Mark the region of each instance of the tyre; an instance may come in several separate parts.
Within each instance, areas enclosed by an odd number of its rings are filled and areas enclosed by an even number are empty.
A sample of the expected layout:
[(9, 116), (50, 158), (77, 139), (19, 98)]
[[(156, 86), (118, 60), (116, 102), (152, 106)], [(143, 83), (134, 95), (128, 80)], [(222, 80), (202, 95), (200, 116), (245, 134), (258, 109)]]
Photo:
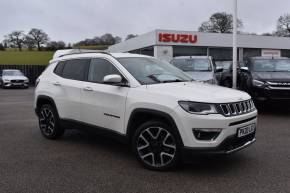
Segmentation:
[(43, 136), (46, 138), (51, 139), (56, 139), (62, 136), (63, 135), (65, 130), (60, 126), (60, 121), (58, 115), (58, 114), (55, 108), (49, 104), (44, 104), (46, 105), (41, 106), (38, 117), (39, 117), (39, 127)]
[(140, 162), (147, 168), (149, 169), (163, 171), (161, 170), (166, 170), (174, 168), (178, 164), (180, 155), (180, 149), (179, 151), (180, 144), (176, 133), (173, 128), (166, 124), (160, 121), (149, 121), (142, 124), (136, 131), (133, 138), (132, 142), (132, 146), (134, 153), (138, 160)]

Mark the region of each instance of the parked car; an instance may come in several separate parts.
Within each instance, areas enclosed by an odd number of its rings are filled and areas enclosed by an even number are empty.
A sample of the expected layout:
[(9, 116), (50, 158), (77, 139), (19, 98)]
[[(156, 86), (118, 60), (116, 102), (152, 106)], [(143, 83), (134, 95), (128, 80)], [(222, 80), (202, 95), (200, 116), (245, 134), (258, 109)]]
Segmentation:
[(66, 129), (76, 128), (93, 130), (114, 138), (119, 139), (130, 144), (138, 160), (148, 169), (165, 170), (176, 166), (181, 159), (193, 153), (218, 153), (229, 154), (245, 148), (255, 141), (255, 136), (257, 117), (257, 111), (251, 98), (247, 93), (235, 90), (192, 81), (192, 78), (170, 64), (148, 56), (125, 53), (108, 53), (104, 52), (71, 54), (68, 53), (52, 60), (50, 64), (38, 79), (36, 86), (34, 107), (39, 120), (39, 125), (42, 135), (49, 139), (55, 139), (63, 135)]
[(176, 67), (190, 75), (194, 80), (199, 81), (200, 81), (211, 84), (217, 84), (217, 80), (215, 76), (215, 69), (216, 71), (215, 65), (212, 59), (212, 57), (208, 56), (178, 56), (180, 57), (175, 57), (170, 63), (174, 65)]
[(290, 58), (277, 58), (257, 57), (247, 59), (246, 63), (246, 67), (242, 67), (240, 73), (240, 88), (245, 91), (251, 94), (254, 99), (262, 101), (269, 100), (290, 99)]
[[(232, 78), (233, 74), (233, 70), (232, 61), (216, 61), (216, 64), (218, 69), (223, 69), (216, 73), (216, 77), (219, 85), (224, 86), (230, 88), (232, 88), (232, 83), (233, 79)], [(237, 67), (237, 85), (239, 88), (240, 80), (240, 68), (243, 67), (244, 67), (244, 62), (238, 62)]]
[(8, 69), (3, 69), (5, 70), (0, 70), (0, 86), (3, 88), (13, 87), (17, 87), (28, 88), (29, 86), (29, 80), (20, 70)]

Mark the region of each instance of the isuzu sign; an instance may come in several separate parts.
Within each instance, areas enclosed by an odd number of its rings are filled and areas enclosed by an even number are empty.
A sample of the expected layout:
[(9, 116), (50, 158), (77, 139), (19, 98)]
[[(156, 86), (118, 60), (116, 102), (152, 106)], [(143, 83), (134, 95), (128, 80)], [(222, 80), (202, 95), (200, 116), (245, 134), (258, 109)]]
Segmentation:
[(164, 42), (181, 43), (186, 43), (193, 44), (197, 42), (197, 35), (187, 34), (179, 34), (173, 33), (175, 34), (167, 33), (159, 33), (158, 36), (159, 42)]

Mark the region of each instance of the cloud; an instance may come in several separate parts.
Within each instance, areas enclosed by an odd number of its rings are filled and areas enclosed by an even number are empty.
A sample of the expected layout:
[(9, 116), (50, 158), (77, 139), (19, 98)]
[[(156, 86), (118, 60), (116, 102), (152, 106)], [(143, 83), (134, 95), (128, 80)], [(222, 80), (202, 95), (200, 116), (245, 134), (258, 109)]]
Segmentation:
[[(4, 35), (14, 30), (22, 30), (27, 31), (32, 28), (40, 28), (47, 32), (52, 40), (63, 40), (67, 42), (75, 42), (87, 38), (101, 35), (108, 32), (124, 37), (129, 33), (140, 34), (156, 29), (197, 30), (201, 22), (207, 20), (212, 13), (219, 11), (231, 12), (232, 8), (232, 0), (157, 0), (87, 0), (83, 1), (75, 0), (11, 0), (0, 2), (0, 41)], [(271, 0), (239, 0), (239, 17), (244, 21), (244, 27), (243, 31), (260, 33), (267, 32), (275, 31), (276, 21), (281, 14), (287, 13), (287, 9), (290, 5), (290, 1), (286, 0), (281, 0), (277, 1)]]

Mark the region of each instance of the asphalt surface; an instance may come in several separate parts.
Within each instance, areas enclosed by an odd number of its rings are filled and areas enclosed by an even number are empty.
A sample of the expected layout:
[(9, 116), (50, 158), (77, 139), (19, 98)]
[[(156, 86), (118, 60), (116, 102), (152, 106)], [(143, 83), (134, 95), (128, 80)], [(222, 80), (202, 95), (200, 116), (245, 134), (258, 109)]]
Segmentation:
[(154, 192), (167, 193), (165, 192), (208, 193), (282, 193), (290, 192), (290, 104), (278, 104), (270, 106), (266, 104), (261, 105), (256, 143), (247, 149), (229, 156), (198, 158), (191, 164), (184, 164), (171, 172), (155, 172), (145, 169), (137, 162), (127, 146), (111, 140), (74, 130), (70, 130), (59, 140), (47, 140), (42, 137), (38, 128), (37, 120), (33, 110), (33, 89), (24, 90), (18, 89), (0, 90), (0, 193), (36, 193), (47, 192), (54, 193), (59, 192), (63, 193), (68, 192), (72, 193), (101, 192), (107, 193)]

